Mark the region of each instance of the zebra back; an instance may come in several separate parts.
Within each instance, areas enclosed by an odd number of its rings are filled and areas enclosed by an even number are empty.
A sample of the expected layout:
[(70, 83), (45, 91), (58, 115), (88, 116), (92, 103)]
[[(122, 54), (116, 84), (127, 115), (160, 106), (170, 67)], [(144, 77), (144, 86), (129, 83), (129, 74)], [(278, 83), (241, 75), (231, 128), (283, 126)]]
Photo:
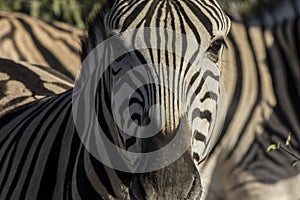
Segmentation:
[(19, 13), (11, 13), (3, 11), (0, 11), (0, 26), (2, 27), (0, 31), (0, 57), (17, 61), (21, 61), (44, 66), (49, 66), (75, 80), (76, 76), (81, 64), (80, 57), (80, 49), (81, 42), (85, 37), (85, 32), (82, 30), (63, 23), (59, 23), (57, 22), (50, 24), (44, 21)]
[(51, 68), (37, 65), (32, 65), (28, 63), (24, 62), (17, 62), (5, 59), (0, 59), (0, 114), (2, 114), (17, 107), (36, 100), (57, 94), (69, 89), (73, 86), (73, 81), (69, 78)]

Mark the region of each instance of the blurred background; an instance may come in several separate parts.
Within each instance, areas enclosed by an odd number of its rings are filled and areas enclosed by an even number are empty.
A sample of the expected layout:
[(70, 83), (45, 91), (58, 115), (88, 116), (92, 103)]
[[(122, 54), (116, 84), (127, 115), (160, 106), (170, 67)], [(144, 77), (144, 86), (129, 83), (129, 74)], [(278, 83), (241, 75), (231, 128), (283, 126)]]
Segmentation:
[[(101, 6), (104, 0), (43, 0), (0, 0), (0, 10), (8, 11), (13, 12), (21, 12), (27, 14), (31, 16), (40, 18), (47, 21), (56, 21), (65, 22), (76, 26), (80, 28), (85, 28), (86, 23), (95, 13)], [(241, 18), (241, 15), (247, 15), (252, 12), (250, 11), (259, 1), (260, 3), (269, 1), (271, 0), (219, 0), (226, 12), (237, 19)]]

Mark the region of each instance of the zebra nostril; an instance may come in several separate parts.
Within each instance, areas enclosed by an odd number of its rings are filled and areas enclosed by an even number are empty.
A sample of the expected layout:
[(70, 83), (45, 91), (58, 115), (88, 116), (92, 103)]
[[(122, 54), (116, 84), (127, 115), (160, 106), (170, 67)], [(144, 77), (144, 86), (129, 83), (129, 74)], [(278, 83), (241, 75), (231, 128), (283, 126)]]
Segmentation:
[(200, 197), (201, 197), (202, 191), (201, 186), (201, 182), (199, 178), (200, 177), (195, 176), (197, 177), (194, 177), (190, 187), (190, 189), (188, 193), (184, 198), (185, 199), (196, 199)]
[(145, 199), (146, 196), (144, 188), (143, 189), (141, 182), (140, 177), (141, 176), (137, 175), (135, 176), (134, 176), (131, 182), (129, 191), (130, 195), (130, 198), (133, 200), (141, 200)]

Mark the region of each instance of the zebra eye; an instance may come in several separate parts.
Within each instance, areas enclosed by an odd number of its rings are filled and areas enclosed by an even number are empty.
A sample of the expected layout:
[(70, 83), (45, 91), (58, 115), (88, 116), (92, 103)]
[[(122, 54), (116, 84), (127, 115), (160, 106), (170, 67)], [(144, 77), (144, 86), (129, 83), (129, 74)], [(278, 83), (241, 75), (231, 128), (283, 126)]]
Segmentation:
[(218, 62), (220, 50), (221, 50), (223, 45), (227, 46), (226, 45), (226, 44), (224, 40), (225, 39), (218, 39), (214, 41), (213, 42), (209, 48), (208, 47), (209, 57), (213, 62)]
[(222, 47), (223, 43), (224, 45), (224, 40), (219, 39), (219, 40), (214, 41), (210, 47), (210, 50), (213, 52), (217, 52), (215, 53), (219, 52)]

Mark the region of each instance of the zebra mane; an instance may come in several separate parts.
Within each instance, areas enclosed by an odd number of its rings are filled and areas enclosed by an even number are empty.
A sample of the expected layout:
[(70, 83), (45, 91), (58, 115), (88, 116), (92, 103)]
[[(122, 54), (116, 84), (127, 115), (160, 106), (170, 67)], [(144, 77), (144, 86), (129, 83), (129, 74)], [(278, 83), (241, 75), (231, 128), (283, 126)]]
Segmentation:
[(115, 3), (115, 0), (103, 0), (101, 8), (100, 8), (92, 19), (87, 24), (88, 35), (87, 37), (82, 43), (81, 60), (83, 61), (87, 56), (89, 52), (93, 49), (100, 43), (107, 38), (107, 28), (104, 23), (104, 18), (105, 16)]

